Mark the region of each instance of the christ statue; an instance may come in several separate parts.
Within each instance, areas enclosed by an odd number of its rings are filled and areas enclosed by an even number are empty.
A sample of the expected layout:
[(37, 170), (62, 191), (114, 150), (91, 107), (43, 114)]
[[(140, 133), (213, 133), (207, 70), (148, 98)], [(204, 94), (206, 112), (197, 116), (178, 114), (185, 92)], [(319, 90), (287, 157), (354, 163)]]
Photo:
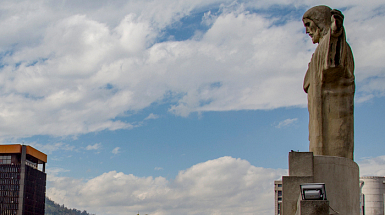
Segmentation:
[(350, 47), (346, 40), (345, 30), (343, 25), (344, 17), (342, 13), (338, 10), (332, 9), (326, 6), (317, 6), (308, 10), (303, 16), (303, 23), (306, 29), (306, 33), (310, 36), (314, 44), (318, 44), (310, 62), (304, 80), (303, 89), (307, 94), (308, 100), (309, 122), (309, 151), (315, 155), (338, 156), (353, 159), (354, 143), (354, 96), (355, 90), (354, 61), (352, 52)]

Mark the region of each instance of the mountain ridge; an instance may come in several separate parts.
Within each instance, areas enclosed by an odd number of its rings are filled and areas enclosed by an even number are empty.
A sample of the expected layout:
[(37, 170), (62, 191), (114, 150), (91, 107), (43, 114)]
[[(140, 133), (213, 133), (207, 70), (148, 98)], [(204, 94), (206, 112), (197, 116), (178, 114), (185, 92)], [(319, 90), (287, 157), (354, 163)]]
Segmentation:
[(85, 210), (81, 211), (77, 209), (70, 209), (64, 206), (64, 204), (62, 205), (58, 204), (46, 197), (45, 202), (45, 215), (94, 215), (96, 214), (91, 214), (86, 211)]

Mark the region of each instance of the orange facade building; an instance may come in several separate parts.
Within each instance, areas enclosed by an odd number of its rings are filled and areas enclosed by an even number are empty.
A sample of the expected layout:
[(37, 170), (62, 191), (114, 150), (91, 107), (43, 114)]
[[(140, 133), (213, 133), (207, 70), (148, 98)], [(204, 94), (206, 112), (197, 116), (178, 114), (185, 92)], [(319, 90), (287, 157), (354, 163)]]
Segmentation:
[(45, 203), (46, 176), (45, 169), (45, 165), (47, 161), (47, 155), (29, 146), (17, 144), (13, 145), (0, 145), (0, 215), (44, 215)]

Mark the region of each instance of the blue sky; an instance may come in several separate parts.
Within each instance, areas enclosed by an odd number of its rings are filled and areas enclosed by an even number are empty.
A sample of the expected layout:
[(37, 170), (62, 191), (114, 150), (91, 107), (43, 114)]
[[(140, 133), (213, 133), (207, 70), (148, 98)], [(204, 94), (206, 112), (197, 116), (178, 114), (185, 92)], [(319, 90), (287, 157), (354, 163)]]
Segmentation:
[(356, 90), (355, 105), (355, 161), (360, 165), (361, 175), (384, 175), (385, 155), (383, 146), (385, 121), (385, 52), (384, 3), (380, 1), (310, 1), (305, 0), (243, 1), (218, 0), (194, 1), (157, 0), (151, 1), (23, 1), (0, 2), (0, 139), (2, 144), (17, 143), (29, 144), (48, 154), (47, 172), (48, 176), (47, 196), (60, 204), (98, 214), (135, 214), (139, 211), (149, 214), (273, 214), (273, 181), (287, 173), (287, 153), (291, 150), (308, 151), (308, 117), (306, 95), (302, 89), (302, 81), (315, 46), (306, 34), (301, 19), (303, 12), (318, 3), (342, 10), (345, 16), (345, 29), (355, 57)]

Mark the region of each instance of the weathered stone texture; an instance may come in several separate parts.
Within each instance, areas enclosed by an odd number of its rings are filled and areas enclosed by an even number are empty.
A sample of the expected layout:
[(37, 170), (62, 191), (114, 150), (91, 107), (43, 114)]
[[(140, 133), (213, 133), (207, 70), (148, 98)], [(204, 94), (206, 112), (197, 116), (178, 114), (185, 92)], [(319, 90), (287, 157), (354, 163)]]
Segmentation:
[(303, 21), (306, 31), (312, 39), (314, 43), (319, 43), (308, 66), (303, 85), (304, 90), (308, 95), (309, 125), (309, 150), (316, 155), (338, 156), (353, 159), (354, 141), (354, 96), (355, 90), (354, 61), (352, 52), (350, 47), (346, 40), (345, 31), (343, 25), (343, 19), (344, 17), (340, 11), (332, 9), (326, 6), (317, 6), (308, 10), (303, 17)]

